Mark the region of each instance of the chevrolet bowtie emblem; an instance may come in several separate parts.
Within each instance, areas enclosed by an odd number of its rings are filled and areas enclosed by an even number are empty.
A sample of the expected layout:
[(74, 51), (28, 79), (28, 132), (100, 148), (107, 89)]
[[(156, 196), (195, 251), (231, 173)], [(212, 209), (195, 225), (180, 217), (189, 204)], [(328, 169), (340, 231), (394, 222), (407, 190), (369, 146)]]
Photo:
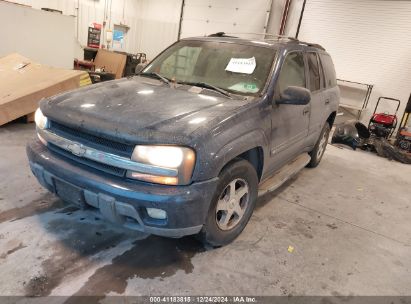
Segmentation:
[(76, 144), (71, 144), (67, 146), (67, 149), (73, 154), (80, 157), (84, 155), (86, 151), (86, 149), (80, 144), (78, 144), (74, 143)]

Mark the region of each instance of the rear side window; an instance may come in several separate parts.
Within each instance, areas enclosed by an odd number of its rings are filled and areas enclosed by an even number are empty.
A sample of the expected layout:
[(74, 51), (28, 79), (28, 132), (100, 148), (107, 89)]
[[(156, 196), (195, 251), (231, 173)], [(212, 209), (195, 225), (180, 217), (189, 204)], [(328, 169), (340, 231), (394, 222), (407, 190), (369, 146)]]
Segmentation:
[(336, 75), (334, 67), (332, 60), (330, 56), (326, 54), (321, 54), (320, 57), (324, 71), (325, 75), (326, 85), (328, 87), (335, 87), (337, 83), (336, 82)]
[(313, 92), (319, 90), (320, 90), (320, 80), (319, 65), (317, 57), (317, 54), (313, 52), (309, 52), (308, 54), (307, 52), (307, 57), (309, 72), (310, 87), (310, 91)]
[(305, 72), (303, 53), (299, 52), (293, 52), (288, 54), (284, 61), (279, 77), (278, 82), (278, 87), (281, 92), (289, 86), (306, 87)]

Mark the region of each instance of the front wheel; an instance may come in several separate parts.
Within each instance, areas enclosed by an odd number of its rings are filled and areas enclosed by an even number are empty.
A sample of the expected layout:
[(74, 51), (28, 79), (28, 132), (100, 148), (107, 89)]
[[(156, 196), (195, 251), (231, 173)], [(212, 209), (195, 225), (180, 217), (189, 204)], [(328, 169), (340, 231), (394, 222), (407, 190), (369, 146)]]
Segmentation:
[(230, 164), (222, 170), (219, 176), (219, 183), (210, 206), (206, 221), (200, 234), (201, 239), (205, 242), (213, 246), (222, 246), (227, 244), (234, 240), (242, 231), (248, 222), (253, 212), (257, 197), (258, 185), (258, 179), (257, 174), (254, 168), (248, 161), (240, 159)]
[(330, 132), (330, 127), (328, 123), (329, 122), (326, 122), (322, 130), (319, 138), (314, 148), (310, 153), (311, 159), (307, 166), (312, 168), (317, 167), (321, 160), (323, 156), (327, 146)]

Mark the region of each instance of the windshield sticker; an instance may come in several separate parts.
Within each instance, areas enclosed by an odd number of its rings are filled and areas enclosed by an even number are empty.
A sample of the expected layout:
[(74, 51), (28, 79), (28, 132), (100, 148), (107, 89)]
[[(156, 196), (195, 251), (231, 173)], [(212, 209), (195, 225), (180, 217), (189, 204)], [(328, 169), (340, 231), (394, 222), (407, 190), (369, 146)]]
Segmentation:
[(256, 93), (260, 90), (259, 89), (256, 84), (252, 83), (247, 83), (241, 82), (236, 84), (235, 84), (228, 88), (228, 89), (244, 93)]
[(252, 74), (254, 71), (256, 67), (256, 62), (255, 57), (251, 57), (253, 58), (231, 58), (225, 70), (230, 72), (248, 74)]

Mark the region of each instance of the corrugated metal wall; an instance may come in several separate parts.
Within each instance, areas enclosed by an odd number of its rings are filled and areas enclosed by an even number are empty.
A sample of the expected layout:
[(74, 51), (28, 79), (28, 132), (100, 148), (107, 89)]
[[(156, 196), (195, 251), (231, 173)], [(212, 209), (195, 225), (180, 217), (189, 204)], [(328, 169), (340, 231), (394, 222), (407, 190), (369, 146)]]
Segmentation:
[(411, 1), (353, 0), (308, 0), (306, 6), (300, 32), (299, 39), (322, 44), (332, 56), (335, 64), (338, 78), (354, 81), (375, 84), (369, 107), (363, 117), (364, 121), (367, 121), (379, 96), (387, 96), (400, 99), (402, 103), (400, 110), (401, 115), (411, 91)]

